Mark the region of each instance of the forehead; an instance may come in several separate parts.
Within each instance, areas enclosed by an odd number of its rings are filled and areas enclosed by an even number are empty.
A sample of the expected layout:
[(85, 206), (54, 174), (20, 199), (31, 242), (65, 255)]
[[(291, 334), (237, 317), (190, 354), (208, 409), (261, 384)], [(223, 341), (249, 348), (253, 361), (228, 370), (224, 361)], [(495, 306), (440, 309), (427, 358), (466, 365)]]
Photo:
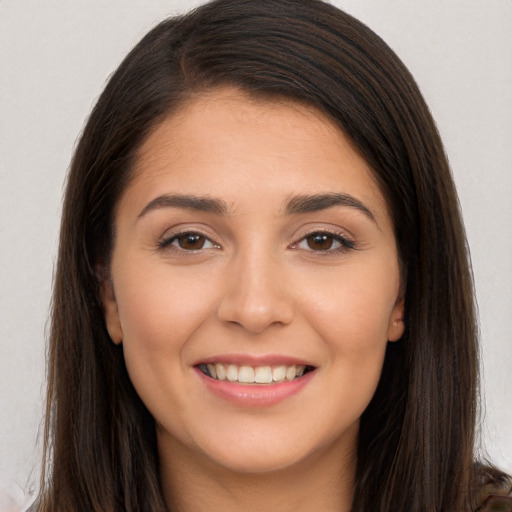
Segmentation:
[[(252, 142), (264, 143), (267, 153), (271, 151), (279, 152), (285, 141), (289, 150), (300, 147), (319, 138), (324, 139), (324, 144), (315, 148), (316, 153), (322, 149), (326, 157), (330, 146), (337, 145), (347, 147), (352, 145), (336, 125), (324, 115), (312, 107), (284, 98), (258, 98), (237, 89), (226, 87), (193, 95), (182, 104), (179, 109), (157, 124), (140, 148), (136, 167), (140, 172), (149, 164), (154, 163), (162, 153), (173, 151), (176, 157), (183, 157), (183, 151), (198, 159), (203, 153), (191, 153), (191, 149), (197, 149), (199, 144), (203, 150), (214, 149), (220, 153), (224, 147), (227, 151), (235, 144), (239, 147), (244, 143), (247, 147)], [(231, 156), (235, 157), (236, 153), (231, 150)]]
[(336, 124), (314, 108), (288, 100), (273, 100), (254, 98), (236, 89), (225, 88), (200, 94), (190, 99), (178, 110), (154, 128), (141, 147), (136, 161), (134, 179), (127, 189), (145, 190), (147, 196), (171, 192), (222, 195), (233, 207), (240, 199), (260, 194), (265, 198), (282, 195), (324, 193), (332, 190), (342, 192), (347, 188), (361, 199), (373, 201), (376, 208), (387, 212), (385, 202), (369, 166)]

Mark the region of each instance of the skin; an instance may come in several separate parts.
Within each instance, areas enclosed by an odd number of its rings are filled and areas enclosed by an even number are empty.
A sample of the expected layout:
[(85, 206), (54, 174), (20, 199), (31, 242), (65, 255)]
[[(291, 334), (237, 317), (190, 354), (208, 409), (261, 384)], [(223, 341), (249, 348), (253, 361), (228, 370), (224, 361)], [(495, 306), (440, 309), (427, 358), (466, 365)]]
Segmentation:
[[(259, 101), (231, 88), (198, 95), (153, 130), (140, 150), (135, 175), (116, 208), (116, 232), (109, 279), (102, 284), (106, 323), (113, 342), (123, 344), (127, 369), (137, 391), (155, 419), (164, 493), (173, 510), (240, 510), (349, 511), (352, 494), (359, 418), (376, 390), (388, 341), (397, 341), (403, 333), (403, 299), (396, 245), (387, 206), (368, 166), (339, 129), (316, 110), (291, 102)], [(306, 385), (291, 396), (273, 405), (242, 407), (210, 392), (196, 366), (198, 362), (232, 354), (262, 357), (269, 355), (299, 359), (315, 367)], [(352, 205), (337, 205), (306, 213), (286, 212), (291, 197), (335, 192), (357, 199), (368, 211)], [(171, 193), (219, 199), (227, 210), (221, 213), (168, 205), (154, 199)], [(182, 233), (199, 233), (191, 247)], [(310, 234), (324, 232), (323, 245)]]

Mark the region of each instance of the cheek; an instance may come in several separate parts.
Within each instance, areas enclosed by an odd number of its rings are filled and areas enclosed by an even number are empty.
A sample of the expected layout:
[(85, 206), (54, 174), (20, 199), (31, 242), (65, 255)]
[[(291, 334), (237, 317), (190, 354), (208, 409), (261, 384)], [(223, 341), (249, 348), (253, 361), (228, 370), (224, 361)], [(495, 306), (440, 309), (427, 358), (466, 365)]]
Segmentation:
[(153, 414), (166, 408), (168, 399), (177, 407), (182, 407), (181, 397), (172, 390), (184, 389), (183, 377), (189, 369), (187, 365), (187, 351), (193, 343), (195, 333), (211, 311), (213, 299), (208, 287), (191, 279), (178, 275), (166, 266), (151, 269), (146, 266), (145, 271), (119, 273), (119, 278), (116, 282), (116, 295), (123, 334), (123, 348), (126, 366), (131, 379), (140, 397)]
[(329, 294), (314, 294), (312, 304), (310, 322), (323, 340), (329, 355), (327, 361), (328, 374), (332, 388), (337, 390), (336, 396), (333, 400), (333, 407), (342, 418), (347, 413), (349, 421), (359, 418), (368, 405), (374, 394), (380, 378), (388, 342), (387, 336), (390, 316), (395, 300), (393, 282), (387, 279), (378, 280), (379, 276), (369, 272), (358, 275), (355, 270), (349, 273), (332, 288)]
[(214, 287), (213, 283), (203, 282), (187, 277), (185, 272), (174, 272), (172, 268), (164, 267), (126, 275), (116, 288), (116, 294), (123, 333), (123, 344), (136, 344), (144, 346), (148, 351), (175, 347), (186, 340), (209, 313), (214, 299), (210, 290)]
[(383, 266), (361, 265), (354, 265), (343, 269), (333, 280), (333, 275), (316, 276), (315, 286), (307, 286), (308, 292), (303, 291), (303, 296), (308, 303), (303, 309), (309, 312), (310, 323), (314, 325), (330, 343), (335, 350), (362, 352), (386, 345), (391, 314), (396, 301), (399, 285), (398, 271), (395, 265)]
[(122, 343), (126, 367), (131, 380), (140, 397), (157, 421), (163, 413), (171, 408), (175, 411), (187, 409), (188, 405), (184, 397), (189, 396), (187, 376), (190, 371), (187, 361), (187, 351), (194, 341), (194, 336), (212, 309), (213, 298), (209, 287), (186, 276), (186, 272), (175, 273), (169, 266), (162, 265), (149, 268), (146, 264), (144, 271), (140, 271), (141, 266), (133, 265), (139, 271), (129, 272), (125, 265), (123, 273), (119, 272), (115, 290), (123, 336)]

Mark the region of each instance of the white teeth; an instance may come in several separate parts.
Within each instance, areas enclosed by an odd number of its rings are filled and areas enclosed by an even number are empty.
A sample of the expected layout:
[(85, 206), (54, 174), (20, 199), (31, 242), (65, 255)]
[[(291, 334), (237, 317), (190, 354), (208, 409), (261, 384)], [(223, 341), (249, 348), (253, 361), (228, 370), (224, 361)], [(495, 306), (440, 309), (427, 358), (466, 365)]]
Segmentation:
[(294, 380), (294, 379), (296, 375), (296, 368), (295, 366), (291, 366), (286, 369), (286, 380), (290, 381)]
[(238, 373), (238, 381), (241, 383), (254, 383), (255, 379), (255, 373), (253, 368), (249, 366), (243, 366), (239, 368)]
[(272, 374), (274, 383), (275, 382), (280, 382), (284, 381), (286, 374), (286, 367), (284, 366), (279, 366), (274, 368)]
[(273, 378), (272, 377), (272, 370), (270, 366), (267, 366), (263, 367), (257, 367), (254, 374), (254, 381), (257, 383), (263, 383), (268, 384), (272, 383)]
[(304, 375), (306, 368), (304, 365), (291, 365), (289, 366), (281, 365), (273, 367), (269, 366), (264, 366), (254, 367), (247, 365), (238, 366), (234, 364), (208, 363), (204, 369), (208, 375), (217, 380), (233, 382), (238, 382), (244, 384), (264, 384), (281, 383), (287, 381), (291, 381)]
[(233, 365), (228, 365), (226, 372), (227, 380), (231, 382), (236, 382), (238, 379), (238, 370), (237, 366)]
[(218, 380), (222, 380), (222, 381), (226, 379), (226, 371), (224, 365), (218, 363), (216, 364), (215, 365), (216, 373), (216, 377)]

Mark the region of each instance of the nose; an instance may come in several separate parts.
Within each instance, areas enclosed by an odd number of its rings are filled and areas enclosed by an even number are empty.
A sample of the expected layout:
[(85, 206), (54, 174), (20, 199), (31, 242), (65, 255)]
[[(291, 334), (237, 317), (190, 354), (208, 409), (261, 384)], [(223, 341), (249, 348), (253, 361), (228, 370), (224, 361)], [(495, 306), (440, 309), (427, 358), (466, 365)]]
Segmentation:
[(247, 256), (240, 255), (231, 262), (226, 277), (224, 291), (218, 307), (217, 316), (223, 322), (238, 325), (252, 334), (258, 334), (263, 332), (271, 326), (288, 324), (292, 321), (294, 314), (293, 302), (289, 287), (286, 286), (283, 269), (279, 262), (261, 253), (257, 255)]

